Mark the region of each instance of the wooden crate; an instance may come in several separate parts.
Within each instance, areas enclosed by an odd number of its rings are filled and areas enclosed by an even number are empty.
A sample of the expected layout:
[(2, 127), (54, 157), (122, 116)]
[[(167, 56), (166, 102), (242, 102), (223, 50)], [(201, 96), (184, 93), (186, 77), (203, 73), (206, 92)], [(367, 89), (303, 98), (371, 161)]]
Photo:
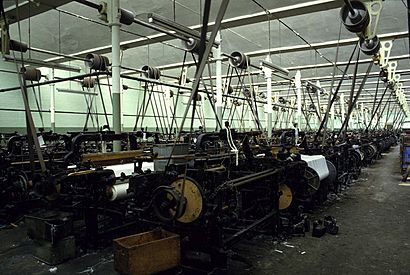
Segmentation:
[(116, 239), (114, 241), (114, 269), (122, 274), (151, 274), (163, 271), (177, 267), (180, 263), (180, 236), (164, 230), (155, 230), (138, 234)]

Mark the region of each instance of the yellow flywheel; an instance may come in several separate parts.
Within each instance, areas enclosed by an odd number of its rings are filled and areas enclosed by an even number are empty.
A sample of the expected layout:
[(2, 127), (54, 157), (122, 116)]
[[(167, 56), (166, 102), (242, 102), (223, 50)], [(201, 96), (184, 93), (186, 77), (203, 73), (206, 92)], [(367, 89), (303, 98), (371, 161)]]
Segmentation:
[(203, 209), (203, 197), (202, 192), (198, 183), (194, 179), (187, 177), (181, 177), (173, 182), (171, 185), (174, 188), (183, 195), (186, 199), (186, 207), (183, 215), (176, 220), (182, 223), (189, 223), (193, 222), (200, 217)]

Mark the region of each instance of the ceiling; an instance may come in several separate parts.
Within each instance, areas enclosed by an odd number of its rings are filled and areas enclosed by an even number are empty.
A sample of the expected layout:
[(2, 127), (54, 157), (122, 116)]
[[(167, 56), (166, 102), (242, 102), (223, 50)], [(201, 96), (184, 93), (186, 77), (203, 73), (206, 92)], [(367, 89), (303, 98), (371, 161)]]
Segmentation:
[[(223, 20), (250, 15), (249, 24), (244, 19), (236, 25), (225, 27), (221, 30), (223, 52), (228, 54), (234, 51), (252, 53), (251, 63), (257, 64), (270, 50), (274, 53), (271, 57), (273, 63), (288, 68), (311, 65), (309, 69), (302, 69), (302, 78), (319, 79), (333, 74), (333, 67), (315, 68), (331, 61), (346, 62), (354, 49), (354, 42), (347, 45), (340, 46), (336, 57), (337, 48), (335, 44), (325, 47), (320, 43), (355, 38), (355, 34), (349, 32), (340, 24), (339, 11), (343, 4), (343, 0), (318, 0), (314, 1), (296, 0), (279, 1), (265, 0), (256, 0), (260, 5), (281, 17), (282, 23), (275, 19), (268, 20), (267, 16), (259, 16), (256, 23), (251, 19), (264, 12), (263, 9), (251, 0), (231, 0)], [(31, 47), (45, 49), (66, 54), (72, 54), (88, 52), (106, 52), (110, 58), (111, 35), (109, 28), (101, 24), (96, 10), (72, 1), (59, 7), (34, 16), (11, 25), (11, 38), (29, 43)], [(123, 65), (127, 67), (139, 68), (147, 64), (160, 67), (166, 74), (179, 75), (180, 71), (178, 64), (183, 61), (184, 51), (180, 50), (181, 42), (175, 39), (165, 38), (156, 43), (145, 42), (140, 44), (140, 39), (150, 41), (144, 38), (157, 33), (141, 25), (133, 24), (129, 26), (122, 26), (121, 39), (123, 47)], [(152, 12), (186, 26), (195, 26), (201, 24), (202, 7), (205, 1), (179, 0), (162, 0), (140, 1), (122, 0), (120, 6), (137, 14)], [(410, 71), (407, 31), (407, 10), (402, 1), (384, 1), (377, 33), (379, 35), (389, 35), (395, 33), (403, 33), (394, 41), (391, 56), (402, 56), (398, 61), (398, 70)], [(291, 10), (321, 1), (325, 4), (305, 9), (310, 13), (293, 16)], [(212, 1), (210, 23), (215, 19), (221, 0)], [(54, 57), (51, 55), (32, 52), (26, 55), (43, 61)], [(361, 63), (358, 68), (358, 73), (365, 73), (368, 63)], [(287, 93), (288, 83), (273, 83)], [(367, 84), (365, 90), (374, 91), (375, 84)], [(293, 46), (305, 46), (302, 50), (289, 51)], [(262, 76), (255, 76), (254, 82), (265, 82)], [(91, 22), (75, 16), (73, 14), (89, 18), (99, 23)], [(336, 71), (336, 75), (340, 75), (345, 66), (339, 66)], [(316, 45), (317, 51), (308, 48), (307, 43)], [(360, 54), (359, 60), (370, 59), (365, 54)], [(371, 71), (376, 74), (380, 69), (374, 65)], [(227, 70), (228, 62), (224, 60), (223, 73)], [(47, 5), (53, 2), (50, 0), (40, 0)], [(193, 66), (188, 72), (193, 76), (195, 70)], [(6, 6), (12, 6), (12, 1), (5, 1)], [(212, 64), (211, 69), (212, 76), (216, 72)], [(322, 80), (323, 85), (329, 84), (329, 80)], [(352, 75), (354, 65), (347, 71)], [(290, 76), (294, 76), (296, 70), (291, 70)], [(187, 61), (192, 61), (192, 57), (188, 54)], [(305, 41), (298, 37), (295, 32), (299, 34)], [(282, 10), (290, 10), (283, 13)], [(407, 78), (403, 74), (402, 79)], [(287, 28), (284, 23), (292, 29)]]

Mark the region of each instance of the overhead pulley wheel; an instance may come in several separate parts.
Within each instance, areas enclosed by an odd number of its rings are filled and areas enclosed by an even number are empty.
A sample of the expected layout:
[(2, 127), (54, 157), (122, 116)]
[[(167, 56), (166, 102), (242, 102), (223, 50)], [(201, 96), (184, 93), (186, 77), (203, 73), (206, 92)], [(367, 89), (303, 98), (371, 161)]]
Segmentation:
[(87, 88), (94, 88), (96, 80), (95, 79), (90, 77), (85, 77), (87, 78), (83, 78), (82, 82), (81, 80), (82, 87)]
[(367, 55), (375, 55), (379, 52), (380, 46), (380, 41), (377, 36), (372, 37), (374, 38), (368, 38), (360, 37), (359, 44), (359, 46), (362, 52)]
[(186, 207), (186, 200), (180, 192), (171, 186), (159, 186), (154, 192), (152, 200), (152, 204), (153, 210), (158, 219), (164, 222), (170, 222), (175, 220), (179, 218), (184, 214)]
[(367, 27), (369, 25), (370, 19), (369, 13), (365, 5), (360, 1), (351, 1), (347, 0), (348, 4), (350, 1), (350, 5), (346, 4), (342, 7), (340, 11), (340, 15), (342, 22), (348, 31), (355, 33), (359, 33), (364, 31)]
[(107, 69), (109, 65), (109, 59), (106, 57), (98, 54), (94, 54), (90, 53), (91, 54), (87, 54), (85, 58), (86, 59), (85, 64), (88, 67), (95, 70), (103, 71), (107, 70)]
[(199, 45), (198, 40), (197, 40), (193, 38), (189, 38), (186, 40), (182, 41), (183, 47), (187, 50), (185, 51), (196, 53), (200, 52), (199, 51)]
[(128, 10), (121, 8), (120, 9), (120, 23), (127, 25), (131, 25), (134, 21), (135, 15), (134, 13)]
[(27, 44), (25, 44), (25, 43), (13, 40), (10, 40), (9, 43), (10, 50), (21, 52), (27, 52), (28, 48)]
[(280, 98), (279, 96), (278, 102), (282, 104), (286, 104), (287, 102), (285, 98), (281, 96)]
[(381, 79), (383, 82), (387, 82), (388, 80), (388, 73), (387, 69), (383, 68), (380, 71), (379, 75)]
[(202, 100), (202, 98), (201, 94), (197, 93), (196, 99), (195, 97), (194, 100), (198, 102)]
[(241, 106), (242, 105), (241, 101), (240, 101), (237, 99), (233, 99), (232, 102), (233, 105), (237, 106)]
[(239, 52), (233, 52), (229, 61), (231, 65), (231, 66), (242, 69), (247, 69), (250, 64), (250, 60), (248, 56), (243, 53)]
[(251, 91), (247, 88), (246, 87), (243, 91), (243, 93), (246, 98), (250, 98), (252, 95)]
[(22, 75), (23, 75), (25, 80), (32, 81), (40, 81), (41, 77), (41, 71), (35, 68), (31, 67), (22, 67), (20, 71)]
[(148, 65), (146, 65), (142, 67), (142, 69), (144, 72), (144, 76), (148, 78), (158, 80), (160, 78), (161, 74), (160, 70), (158, 68), (152, 67)]

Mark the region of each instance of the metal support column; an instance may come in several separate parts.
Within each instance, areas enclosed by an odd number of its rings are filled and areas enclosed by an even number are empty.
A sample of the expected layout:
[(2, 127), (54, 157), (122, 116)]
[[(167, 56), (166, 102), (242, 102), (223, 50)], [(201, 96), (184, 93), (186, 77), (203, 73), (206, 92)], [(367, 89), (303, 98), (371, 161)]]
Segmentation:
[(378, 123), (377, 122), (379, 119), (379, 114), (376, 113), (375, 116), (375, 120), (373, 121), (373, 125), (374, 129), (377, 129)]
[[(56, 131), (55, 128), (55, 83), (51, 83), (53, 84), (50, 84), (50, 123), (51, 129), (54, 133)], [(51, 68), (49, 72), (49, 80), (54, 80), (54, 68)]]
[[(121, 134), (121, 91), (120, 87), (121, 81), (120, 72), (121, 74), (120, 63), (120, 27), (121, 25), (119, 21), (120, 17), (119, 8), (119, 0), (111, 0), (111, 4), (109, 12), (110, 15), (109, 20), (109, 25), (111, 29), (112, 41), (112, 91), (113, 101), (112, 106), (113, 116), (112, 123), (115, 134)], [(114, 142), (113, 150), (116, 152), (121, 151), (121, 141), (119, 140)]]
[[(216, 108), (218, 120), (223, 124), (223, 120), (222, 116), (223, 110), (223, 100), (222, 79), (222, 66), (221, 35), (219, 30), (216, 36), (215, 41), (219, 43), (219, 47), (214, 49), (216, 64)], [(219, 126), (216, 122), (216, 126), (219, 131)]]
[(365, 120), (364, 104), (362, 102), (360, 105), (360, 111), (361, 125), (365, 125), (367, 124), (364, 124)]
[(340, 94), (340, 112), (342, 116), (341, 119), (343, 125), (343, 120), (344, 120), (346, 116), (345, 105), (345, 94)]
[(299, 129), (301, 127), (302, 109), (301, 88), (302, 89), (301, 77), (301, 73), (299, 69), (296, 73), (295, 78), (295, 82), (297, 98), (296, 100), (297, 108), (297, 121)]
[[(316, 126), (317, 124), (317, 129), (319, 129), (322, 118), (321, 109), (321, 100), (320, 95), (321, 97), (320, 91), (321, 93), (320, 89), (317, 89), (317, 102), (318, 100), (317, 105), (317, 111), (319, 115), (319, 117), (317, 117), (317, 121)], [(320, 81), (318, 79), (316, 82), (316, 86), (321, 87)]]
[(120, 95), (121, 117), (121, 128), (120, 126), (121, 132), (124, 132), (124, 91), (123, 87), (124, 85), (124, 81), (125, 80), (121, 79), (120, 91)]
[(248, 130), (251, 131), (252, 129), (252, 124), (253, 120), (252, 113), (248, 107)]
[[(267, 122), (267, 132), (269, 140), (272, 136), (272, 87), (272, 73), (271, 69), (265, 67), (264, 70), (266, 80), (267, 90), (267, 95), (266, 93), (267, 99), (266, 110), (267, 114), (266, 118)], [(266, 58), (267, 62), (271, 62), (270, 55), (269, 54)]]
[(357, 130), (358, 128), (359, 130), (359, 126), (360, 112), (358, 105), (354, 111), (356, 120), (355, 118), (355, 123), (353, 120), (353, 129)]
[[(332, 104), (330, 110), (331, 120), (330, 127), (331, 131), (334, 131), (335, 125), (335, 113), (334, 104)], [(334, 93), (335, 92), (332, 88), (332, 92)]]

